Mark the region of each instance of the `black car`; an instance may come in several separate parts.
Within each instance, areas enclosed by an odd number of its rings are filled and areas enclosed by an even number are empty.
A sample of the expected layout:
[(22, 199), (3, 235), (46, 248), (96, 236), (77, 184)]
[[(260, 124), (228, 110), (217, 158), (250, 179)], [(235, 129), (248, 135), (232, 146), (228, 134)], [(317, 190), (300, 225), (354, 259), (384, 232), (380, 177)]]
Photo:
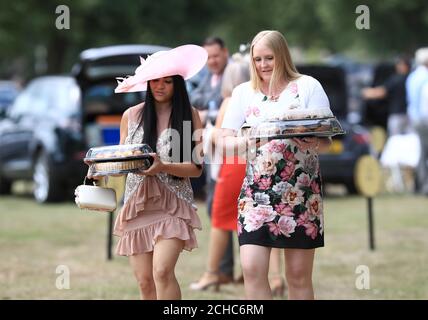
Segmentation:
[(337, 66), (319, 65), (305, 65), (297, 67), (299, 72), (316, 78), (322, 85), (329, 99), (331, 110), (340, 122), (347, 134), (334, 137), (329, 151), (320, 155), (320, 165), (324, 183), (343, 183), (351, 194), (357, 192), (354, 180), (354, 173), (356, 162), (361, 156), (369, 154), (371, 150), (368, 130), (362, 126), (348, 121), (348, 95), (345, 70), (341, 67)]
[(5, 118), (0, 121), (0, 194), (10, 193), (12, 182), (16, 180), (29, 180), (34, 182), (34, 197), (40, 203), (61, 200), (70, 195), (75, 186), (82, 182), (87, 170), (82, 160), (90, 147), (119, 143), (119, 130), (121, 114), (129, 107), (138, 103), (144, 98), (141, 93), (114, 94), (114, 89), (117, 84), (115, 77), (133, 74), (140, 61), (139, 56), (145, 57), (158, 51), (170, 49), (165, 47), (142, 45), (124, 45), (90, 49), (82, 52), (79, 61), (73, 68), (71, 75), (39, 77), (30, 82), (9, 109)]

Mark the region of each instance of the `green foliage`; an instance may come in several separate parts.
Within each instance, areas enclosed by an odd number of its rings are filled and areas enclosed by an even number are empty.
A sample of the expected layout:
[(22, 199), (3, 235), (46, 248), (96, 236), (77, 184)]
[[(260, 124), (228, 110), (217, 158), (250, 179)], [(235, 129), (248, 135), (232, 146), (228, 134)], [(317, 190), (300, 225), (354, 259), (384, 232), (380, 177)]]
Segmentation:
[(368, 0), (363, 3), (370, 9), (370, 30), (358, 30), (355, 25), (355, 19), (359, 14), (355, 13), (355, 9), (362, 4), (359, 0), (342, 1), (338, 0), (328, 0), (326, 1), (319, 1), (320, 5), (320, 12), (325, 32), (330, 36), (335, 35), (332, 39), (332, 47), (337, 50), (345, 50), (348, 48), (363, 46), (370, 52), (379, 55), (389, 53), (412, 52), (418, 47), (426, 44), (426, 39), (423, 32), (428, 26), (428, 3), (423, 0), (402, 1), (394, 0), (382, 1)]
[[(424, 0), (411, 0), (407, 1), (391, 0), (384, 1), (368, 0), (363, 3), (370, 8), (370, 30), (358, 30), (354, 23), (360, 14), (356, 13), (357, 6), (363, 4), (358, 0), (271, 0), (267, 2), (262, 0), (183, 0), (179, 1), (173, 0), (120, 0), (80, 0), (12, 1), (0, 0), (0, 44), (2, 48), (0, 55), (0, 75), (14, 66), (14, 61), (24, 65), (28, 77), (34, 75), (34, 51), (37, 46), (45, 46), (48, 53), (48, 72), (68, 72), (80, 51), (87, 48), (113, 44), (136, 43), (147, 43), (174, 46), (186, 43), (199, 43), (208, 35), (219, 35), (225, 39), (231, 52), (236, 52), (240, 43), (249, 43), (257, 32), (267, 29), (275, 29), (284, 33), (290, 46), (302, 48), (310, 52), (326, 48), (329, 52), (365, 53), (372, 56), (385, 56), (403, 52), (413, 53), (416, 48), (426, 44), (425, 31), (428, 26), (428, 3)], [(59, 30), (55, 28), (55, 22), (58, 16), (54, 10), (59, 5), (67, 5), (70, 10), (70, 30)]]

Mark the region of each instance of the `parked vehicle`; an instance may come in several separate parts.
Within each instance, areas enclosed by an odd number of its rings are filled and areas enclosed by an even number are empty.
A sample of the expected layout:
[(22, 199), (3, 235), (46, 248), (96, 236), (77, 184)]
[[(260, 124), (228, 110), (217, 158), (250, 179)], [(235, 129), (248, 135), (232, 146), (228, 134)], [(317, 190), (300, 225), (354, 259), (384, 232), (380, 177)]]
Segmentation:
[(132, 74), (140, 63), (139, 55), (144, 57), (157, 51), (169, 49), (165, 47), (145, 45), (124, 45), (90, 49), (82, 52), (70, 75), (39, 77), (30, 82), (7, 112), (6, 116), (0, 123), (0, 186), (0, 194), (10, 193), (12, 182), (16, 180), (29, 180), (34, 182), (34, 198), (41, 203), (65, 199), (77, 185), (82, 182), (88, 167), (82, 161), (88, 149), (97, 146), (119, 143), (119, 128), (121, 115), (129, 107), (138, 103), (144, 98), (141, 93), (114, 94), (114, 89), (117, 84), (115, 78)]
[(331, 110), (339, 120), (343, 128), (347, 134), (333, 137), (331, 146), (328, 152), (319, 155), (320, 163), (323, 180), (324, 183), (343, 183), (351, 194), (356, 192), (354, 172), (357, 160), (362, 156), (370, 153), (370, 147), (369, 134), (368, 130), (359, 124), (353, 123), (348, 120), (348, 97), (345, 72), (342, 67), (323, 65), (305, 65), (296, 67), (300, 73), (312, 76), (317, 79), (321, 83), (329, 98)]

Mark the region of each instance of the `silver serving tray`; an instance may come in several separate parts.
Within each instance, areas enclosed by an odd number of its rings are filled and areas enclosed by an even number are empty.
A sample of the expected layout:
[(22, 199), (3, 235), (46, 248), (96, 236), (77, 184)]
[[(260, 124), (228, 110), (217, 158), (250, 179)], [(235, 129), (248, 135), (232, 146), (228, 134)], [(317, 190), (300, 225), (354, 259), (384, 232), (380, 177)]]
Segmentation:
[[(109, 162), (119, 162), (136, 160), (143, 159), (149, 159), (153, 158), (148, 154), (153, 152), (149, 145), (145, 144), (131, 144), (129, 145), (118, 145), (110, 146), (96, 147), (89, 149), (84, 159), (84, 161), (92, 162), (96, 163)], [(138, 154), (126, 156), (115, 156), (115, 152), (137, 152), (138, 150)], [(108, 157), (105, 155), (110, 155)]]
[(326, 117), (328, 118), (305, 119), (281, 120), (272, 120), (263, 122), (256, 126), (251, 126), (247, 124), (243, 125), (240, 131), (240, 136), (247, 136), (251, 139), (262, 140), (286, 139), (296, 137), (304, 137), (308, 136), (323, 137), (329, 137), (346, 134), (336, 117)]

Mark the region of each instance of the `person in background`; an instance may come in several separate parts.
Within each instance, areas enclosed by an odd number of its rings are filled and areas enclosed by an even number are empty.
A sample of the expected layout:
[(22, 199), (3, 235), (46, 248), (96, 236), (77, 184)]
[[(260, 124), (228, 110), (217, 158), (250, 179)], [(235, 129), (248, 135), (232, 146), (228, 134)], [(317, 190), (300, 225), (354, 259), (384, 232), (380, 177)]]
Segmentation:
[[(218, 37), (207, 37), (203, 43), (203, 47), (207, 50), (208, 54), (207, 67), (208, 71), (199, 84), (191, 93), (190, 98), (192, 105), (199, 110), (200, 117), (205, 129), (204, 138), (205, 146), (211, 145), (210, 138), (212, 129), (216, 121), (218, 111), (223, 100), (221, 90), (223, 75), (229, 59), (229, 51), (222, 39)], [(206, 161), (204, 163), (206, 183), (206, 194), (207, 212), (211, 220), (212, 205), (214, 190), (218, 172), (217, 167), (210, 164), (213, 155), (210, 151), (210, 147), (204, 149)], [(233, 232), (229, 232), (229, 239), (227, 248), (224, 256), (221, 261), (219, 278), (222, 283), (228, 283), (234, 281)]]
[[(198, 281), (190, 285), (191, 290), (204, 290), (212, 286), (218, 290), (221, 283), (220, 274), (220, 264), (221, 260), (224, 255), (230, 240), (229, 235), (232, 231), (236, 231), (236, 222), (237, 212), (236, 202), (238, 198), (242, 181), (245, 175), (245, 159), (241, 159), (237, 157), (228, 157), (224, 156), (214, 160), (220, 162), (220, 169), (216, 184), (212, 206), (210, 240), (208, 255), (208, 259), (206, 271)], [(240, 84), (249, 80), (249, 65), (248, 58), (239, 53), (233, 55), (224, 72), (221, 91), (224, 99), (220, 108), (214, 129), (212, 133), (214, 142), (217, 129), (221, 129), (221, 124), (223, 120), (233, 88)], [(211, 164), (212, 167), (218, 164)]]
[(381, 86), (370, 88), (364, 88), (362, 91), (362, 95), (364, 99), (388, 99), (388, 113), (387, 128), (389, 136), (408, 132), (409, 123), (407, 115), (406, 89), (405, 86), (406, 80), (410, 70), (411, 64), (409, 59), (403, 56), (398, 58), (395, 63), (395, 73)]
[(203, 47), (208, 51), (208, 56), (207, 67), (208, 71), (206, 74), (201, 80), (199, 84), (192, 92), (190, 98), (191, 104), (201, 111), (201, 119), (204, 125), (205, 124), (209, 108), (214, 106), (215, 110), (218, 110), (222, 102), (223, 98), (221, 94), (221, 85), (223, 74), (229, 59), (229, 52), (223, 40), (218, 37), (207, 37), (203, 43)]
[(408, 105), (407, 110), (412, 128), (419, 137), (420, 143), (420, 158), (416, 170), (416, 183), (417, 191), (425, 195), (428, 195), (428, 116), (428, 46), (417, 50), (415, 54), (416, 69), (410, 73), (406, 81), (407, 101)]

